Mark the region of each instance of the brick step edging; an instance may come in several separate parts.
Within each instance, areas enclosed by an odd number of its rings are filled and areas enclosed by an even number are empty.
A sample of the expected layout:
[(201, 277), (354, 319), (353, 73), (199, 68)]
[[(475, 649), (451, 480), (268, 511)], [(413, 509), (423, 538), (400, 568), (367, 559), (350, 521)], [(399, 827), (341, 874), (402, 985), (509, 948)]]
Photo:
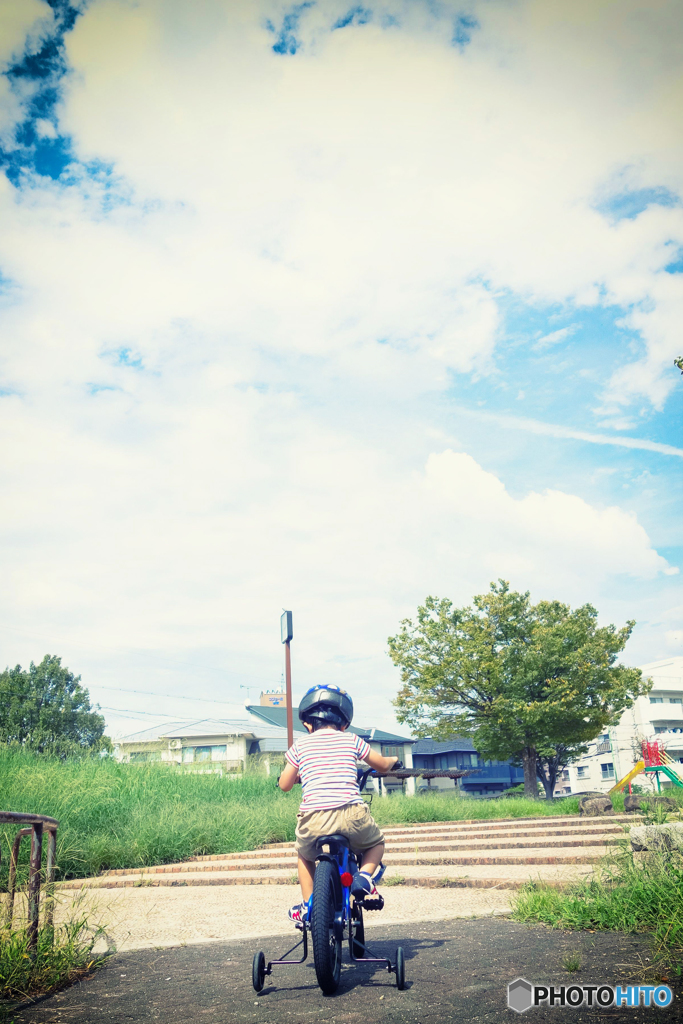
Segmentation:
[[(463, 826), (476, 825), (492, 825), (491, 832), (500, 829), (512, 829), (518, 824), (523, 824), (525, 828), (541, 828), (551, 826), (577, 827), (581, 828), (595, 827), (598, 822), (613, 823), (637, 823), (641, 821), (641, 816), (637, 814), (618, 813), (602, 816), (557, 815), (547, 815), (529, 818), (461, 819), (446, 821), (411, 823), (404, 825), (380, 826), (386, 836), (395, 838), (401, 835), (413, 836), (423, 831), (455, 831)], [(279, 841), (270, 843), (264, 843), (257, 849), (272, 850), (294, 846), (292, 841)]]
[[(296, 878), (266, 878), (220, 879), (193, 879), (180, 881), (161, 878), (141, 885), (140, 882), (127, 879), (108, 880), (95, 886), (87, 886), (79, 881), (59, 883), (56, 888), (63, 891), (74, 891), (88, 889), (148, 888), (157, 887), (185, 887), (217, 885), (298, 885)], [(579, 878), (565, 880), (551, 879), (538, 881), (532, 878), (525, 879), (501, 878), (486, 879), (426, 877), (416, 878), (408, 877), (386, 887), (384, 891), (402, 887), (447, 888), (472, 888), (504, 890), (521, 888), (532, 881), (544, 887), (564, 888), (575, 883)]]
[[(608, 837), (622, 838), (625, 834), (622, 829), (594, 828), (589, 831), (575, 832), (558, 831), (545, 833), (540, 836), (537, 832), (525, 833), (516, 833), (510, 830), (509, 834), (528, 839), (543, 840), (543, 845), (590, 845), (590, 839)], [(281, 844), (281, 849), (263, 848), (239, 852), (233, 851), (221, 854), (199, 855), (191, 857), (181, 863), (207, 863), (219, 861), (224, 862), (235, 860), (262, 859), (274, 859), (284, 856), (286, 852), (295, 850), (295, 843)], [(490, 845), (500, 849), (510, 844), (498, 841), (508, 836), (498, 834), (491, 836), (475, 833), (461, 833), (454, 837), (458, 843), (452, 843), (450, 838), (440, 834), (428, 835), (424, 837), (413, 837), (422, 849), (438, 849), (442, 847), (424, 845), (425, 837), (432, 843), (439, 842), (445, 844), (449, 844), (451, 848), (465, 848), (463, 841), (488, 841)], [(397, 850), (396, 842), (387, 842), (388, 849)], [(532, 845), (537, 846), (541, 843), (526, 844), (516, 842), (517, 846)], [(566, 844), (557, 842), (556, 837), (568, 840)], [(411, 840), (402, 840), (403, 845), (411, 845)], [(552, 842), (545, 842), (547, 836)]]

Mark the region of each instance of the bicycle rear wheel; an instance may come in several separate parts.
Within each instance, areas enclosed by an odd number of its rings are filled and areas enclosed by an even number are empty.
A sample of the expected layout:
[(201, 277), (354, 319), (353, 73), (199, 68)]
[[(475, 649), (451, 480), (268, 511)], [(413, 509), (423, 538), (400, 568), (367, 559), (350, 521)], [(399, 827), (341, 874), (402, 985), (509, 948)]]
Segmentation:
[(314, 877), (313, 906), (311, 925), (311, 934), (314, 957), (314, 965), (319, 986), (324, 994), (330, 995), (335, 992), (339, 984), (341, 971), (342, 949), (341, 938), (335, 934), (335, 914), (337, 910), (339, 882), (336, 865), (325, 859), (317, 864)]

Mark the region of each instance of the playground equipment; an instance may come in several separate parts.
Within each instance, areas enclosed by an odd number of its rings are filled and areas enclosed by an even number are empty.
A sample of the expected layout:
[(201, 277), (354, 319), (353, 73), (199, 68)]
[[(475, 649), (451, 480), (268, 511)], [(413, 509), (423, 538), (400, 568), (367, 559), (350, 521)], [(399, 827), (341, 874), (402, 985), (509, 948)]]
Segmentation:
[(620, 792), (627, 784), (630, 792), (633, 779), (641, 773), (656, 776), (658, 792), (661, 792), (660, 772), (675, 785), (683, 788), (683, 777), (677, 764), (657, 741), (642, 741), (642, 757), (628, 773), (612, 787), (609, 793)]

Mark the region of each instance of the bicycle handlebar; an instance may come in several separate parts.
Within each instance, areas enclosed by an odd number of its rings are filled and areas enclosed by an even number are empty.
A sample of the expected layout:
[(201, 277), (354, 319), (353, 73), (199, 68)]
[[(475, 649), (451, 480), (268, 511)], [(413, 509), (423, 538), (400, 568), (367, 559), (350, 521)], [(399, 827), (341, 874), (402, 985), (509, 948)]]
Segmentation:
[(377, 778), (382, 777), (392, 771), (403, 769), (403, 764), (401, 761), (397, 761), (386, 773), (382, 772), (379, 772), (371, 767), (366, 770), (358, 769), (358, 778), (359, 790), (363, 791), (369, 777)]
[[(396, 770), (401, 770), (405, 767), (399, 759), (386, 773), (380, 772), (370, 766), (367, 770), (358, 769), (357, 774), (357, 779), (360, 791), (364, 790), (368, 777), (377, 778)], [(300, 780), (298, 777), (294, 785), (300, 784)], [(275, 782), (279, 786), (280, 775)]]

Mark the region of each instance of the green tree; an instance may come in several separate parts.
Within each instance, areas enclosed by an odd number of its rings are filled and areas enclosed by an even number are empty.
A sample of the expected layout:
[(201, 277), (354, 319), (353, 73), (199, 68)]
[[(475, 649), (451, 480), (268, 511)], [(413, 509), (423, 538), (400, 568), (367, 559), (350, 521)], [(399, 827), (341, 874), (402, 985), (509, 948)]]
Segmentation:
[(507, 582), (500, 580), (488, 593), (474, 597), (472, 606), (455, 609), (450, 601), (429, 597), (418, 610), (416, 620), (404, 619), (399, 633), (388, 640), (390, 656), (401, 672), (402, 685), (395, 703), (399, 721), (409, 724), (418, 735), (442, 737), (458, 734), (471, 736), (484, 759), (515, 760), (524, 767), (526, 795), (536, 799), (538, 777), (551, 797), (557, 772), (585, 749), (584, 745), (617, 719), (651, 685), (643, 680), (640, 670), (614, 664), (633, 630), (632, 620), (620, 629), (597, 626), (598, 612), (589, 604), (573, 610), (556, 600), (530, 604), (529, 593), (512, 592)]
[(674, 360), (674, 364), (679, 370), (680, 368), (682, 375), (683, 373), (683, 356), (678, 358)]
[(87, 690), (80, 685), (80, 679), (63, 666), (59, 657), (46, 655), (38, 666), (32, 662), (27, 672), (18, 666), (0, 673), (0, 741), (9, 744), (17, 744), (38, 752), (62, 755), (111, 749), (111, 741), (104, 735), (105, 719), (92, 708)]
[[(544, 788), (546, 797), (552, 800), (558, 776), (569, 764), (583, 756), (589, 751), (586, 743), (569, 744), (558, 742), (553, 746), (547, 746), (537, 750), (536, 773)], [(521, 759), (516, 759), (517, 763), (521, 763)]]

